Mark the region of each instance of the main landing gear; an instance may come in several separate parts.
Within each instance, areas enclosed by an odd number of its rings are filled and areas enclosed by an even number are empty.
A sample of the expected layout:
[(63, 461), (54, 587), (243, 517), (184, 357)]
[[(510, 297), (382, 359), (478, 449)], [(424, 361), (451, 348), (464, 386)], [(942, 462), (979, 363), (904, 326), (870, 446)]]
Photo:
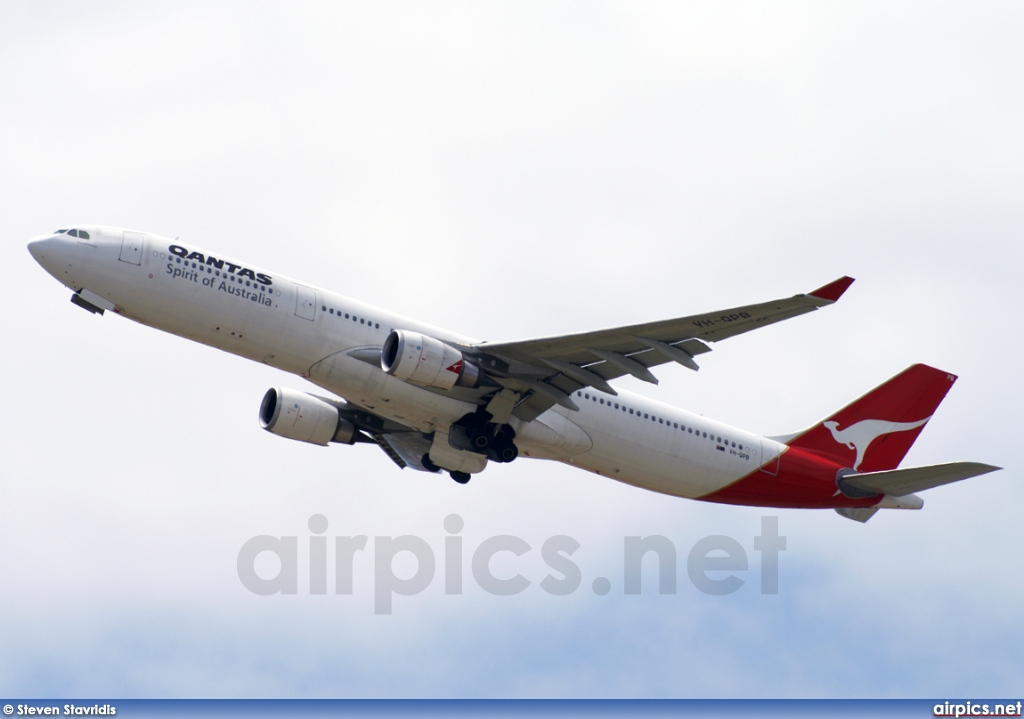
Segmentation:
[(487, 456), (492, 461), (499, 463), (513, 462), (518, 456), (518, 449), (514, 443), (515, 432), (508, 424), (497, 424), (490, 421), (491, 416), (484, 411), (473, 414), (468, 414), (452, 425), (449, 436), (451, 444), (457, 448)]
[[(515, 432), (508, 424), (498, 424), (491, 421), (492, 415), (483, 410), (464, 416), (450, 426), (448, 434), (449, 444), (456, 449), (485, 456), (490, 460), (499, 463), (513, 462), (518, 456), (519, 452), (514, 442)], [(467, 484), (472, 474), (463, 471), (448, 471), (451, 478), (459, 484)], [(440, 472), (443, 468), (432, 461), (428, 455), (424, 454), (421, 460), (423, 468), (432, 472)]]
[[(448, 475), (456, 482), (463, 485), (469, 482), (472, 476), (470, 473), (459, 471), (450, 471)], [(431, 460), (429, 455), (425, 454), (421, 459), (422, 466), (429, 472), (439, 473), (443, 470)]]
[[(468, 473), (460, 471), (452, 471), (448, 473), (452, 479), (456, 482), (463, 485), (469, 482), (472, 475)], [(436, 473), (440, 473), (442, 469), (432, 461), (428, 455), (425, 453), (421, 459), (422, 466), (428, 471)]]

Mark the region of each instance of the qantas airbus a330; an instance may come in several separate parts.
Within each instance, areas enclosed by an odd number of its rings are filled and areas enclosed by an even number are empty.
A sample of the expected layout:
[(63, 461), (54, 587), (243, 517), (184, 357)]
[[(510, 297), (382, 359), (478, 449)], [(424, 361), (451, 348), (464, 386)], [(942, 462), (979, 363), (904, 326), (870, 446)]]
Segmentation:
[(79, 224), (30, 241), (28, 250), (45, 270), (73, 291), (71, 302), (95, 314), (109, 310), (136, 321), (303, 377), (336, 396), (318, 396), (288, 388), (271, 388), (258, 411), (261, 427), (277, 435), (318, 445), (376, 443), (397, 465), (427, 472), (446, 471), (461, 484), (493, 462), (511, 462), (519, 456), (557, 460), (623, 482), (670, 495), (715, 502), (770, 507), (832, 508), (844, 516), (864, 523), (880, 508), (918, 509), (924, 503), (912, 493), (999, 469), (971, 461), (897, 470), (899, 464), (957, 377), (922, 364), (910, 367), (856, 401), (800, 433), (785, 437), (767, 438), (613, 387), (609, 381), (627, 375), (656, 384), (651, 368), (673, 362), (696, 371), (695, 357), (711, 350), (708, 344), (827, 306), (837, 301), (853, 281), (846, 276), (807, 294), (732, 309), (581, 334), (499, 343), (481, 342), (326, 291), (192, 245), (147, 233)]

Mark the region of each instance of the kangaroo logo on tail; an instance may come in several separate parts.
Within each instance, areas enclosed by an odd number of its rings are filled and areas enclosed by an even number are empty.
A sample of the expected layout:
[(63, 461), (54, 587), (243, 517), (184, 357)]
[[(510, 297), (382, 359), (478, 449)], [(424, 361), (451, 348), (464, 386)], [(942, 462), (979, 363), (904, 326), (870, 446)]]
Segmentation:
[(932, 418), (927, 417), (919, 421), (907, 423), (899, 423), (873, 419), (863, 420), (853, 424), (842, 430), (838, 429), (839, 422), (833, 421), (826, 421), (822, 425), (829, 429), (835, 441), (856, 451), (856, 459), (853, 469), (857, 472), (868, 448), (873, 441), (880, 436), (896, 432), (908, 431), (922, 426)]

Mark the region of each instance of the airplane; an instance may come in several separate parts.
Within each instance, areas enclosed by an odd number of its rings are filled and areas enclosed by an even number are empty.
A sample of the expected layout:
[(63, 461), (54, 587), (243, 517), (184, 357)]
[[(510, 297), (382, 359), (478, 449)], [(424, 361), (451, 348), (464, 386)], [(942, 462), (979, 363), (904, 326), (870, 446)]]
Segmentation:
[(916, 492), (1001, 469), (972, 461), (902, 469), (898, 466), (957, 378), (925, 364), (915, 364), (806, 430), (782, 437), (764, 437), (613, 386), (610, 382), (626, 375), (657, 385), (652, 369), (673, 362), (694, 371), (712, 343), (832, 305), (854, 281), (845, 276), (806, 294), (712, 312), (597, 331), (508, 342), (483, 342), (417, 321), (157, 233), (75, 224), (29, 241), (30, 254), (51, 275), (72, 291), (71, 302), (95, 315), (110, 311), (135, 321), (302, 377), (331, 394), (326, 396), (275, 386), (263, 396), (258, 415), (261, 428), (279, 436), (316, 445), (374, 443), (399, 467), (448, 475), (462, 485), (492, 462), (506, 463), (522, 457), (553, 460), (650, 491), (709, 502), (779, 508), (830, 508), (853, 521), (866, 522), (880, 509), (921, 509), (923, 502)]

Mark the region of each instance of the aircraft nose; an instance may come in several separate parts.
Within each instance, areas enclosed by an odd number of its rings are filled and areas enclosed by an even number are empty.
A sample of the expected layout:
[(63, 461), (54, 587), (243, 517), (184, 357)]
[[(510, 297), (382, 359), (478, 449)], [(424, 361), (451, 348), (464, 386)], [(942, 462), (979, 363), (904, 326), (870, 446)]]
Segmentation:
[(46, 237), (42, 237), (33, 240), (28, 243), (28, 249), (30, 253), (37, 262), (41, 264), (46, 258), (52, 243), (52, 238)]

